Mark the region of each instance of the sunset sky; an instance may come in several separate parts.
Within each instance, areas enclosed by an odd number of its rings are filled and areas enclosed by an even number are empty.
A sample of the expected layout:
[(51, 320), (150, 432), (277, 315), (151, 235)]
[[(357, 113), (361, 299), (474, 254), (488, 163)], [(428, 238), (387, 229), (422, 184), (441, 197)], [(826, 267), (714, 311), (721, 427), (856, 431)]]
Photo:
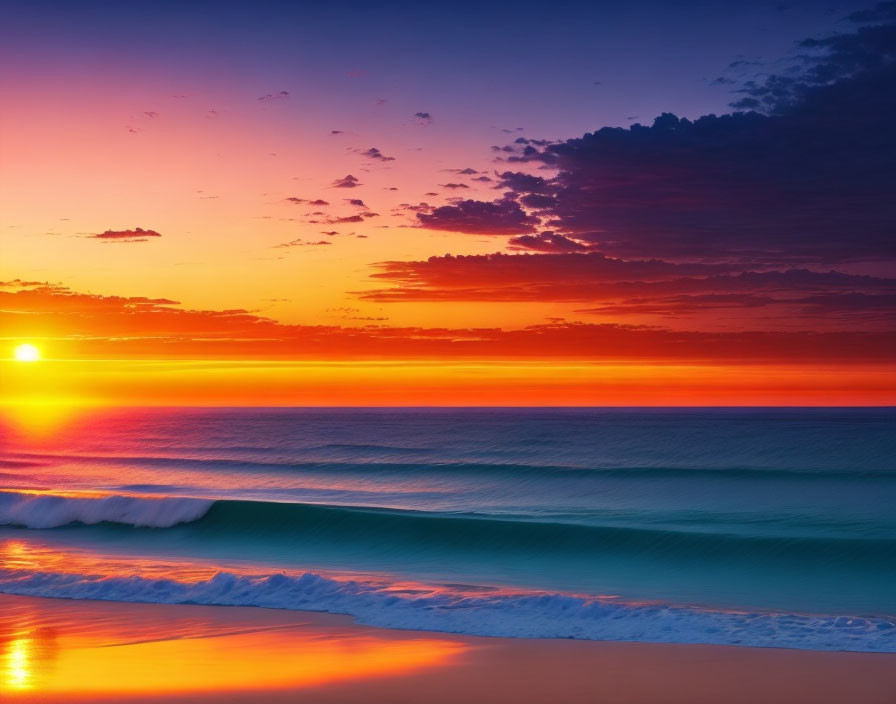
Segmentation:
[[(717, 2), (470, 3), (298, 3), (57, 2), (8, 0), (0, 22), (0, 258), (0, 401), (53, 400), (125, 404), (486, 405), (892, 404), (896, 396), (896, 197), (896, 2)], [(12, 362), (16, 345), (37, 345), (43, 362)]]

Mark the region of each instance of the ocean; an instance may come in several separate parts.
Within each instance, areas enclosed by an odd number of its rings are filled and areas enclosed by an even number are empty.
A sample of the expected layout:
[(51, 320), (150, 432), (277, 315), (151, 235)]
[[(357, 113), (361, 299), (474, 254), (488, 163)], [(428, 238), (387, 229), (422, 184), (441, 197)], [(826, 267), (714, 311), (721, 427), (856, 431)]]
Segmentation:
[(34, 429), (6, 414), (0, 433), (0, 593), (80, 599), (257, 606), (345, 613), (376, 626), (497, 636), (724, 644), (896, 653), (896, 409), (494, 409), (271, 409), (126, 409), (82, 412), (51, 428)]

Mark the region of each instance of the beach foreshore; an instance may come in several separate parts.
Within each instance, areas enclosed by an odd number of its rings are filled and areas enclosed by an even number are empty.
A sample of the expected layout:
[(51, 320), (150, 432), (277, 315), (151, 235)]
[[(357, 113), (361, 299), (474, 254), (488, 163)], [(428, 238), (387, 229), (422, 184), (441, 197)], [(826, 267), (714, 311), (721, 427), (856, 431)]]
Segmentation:
[(379, 629), (356, 624), (349, 616), (253, 608), (79, 601), (0, 595), (0, 699), (5, 702), (153, 702), (357, 702), (398, 704), (404, 702), (528, 702), (626, 704), (756, 704), (842, 704), (891, 704), (896, 696), (896, 655), (717, 646), (474, 637), (441, 633)]

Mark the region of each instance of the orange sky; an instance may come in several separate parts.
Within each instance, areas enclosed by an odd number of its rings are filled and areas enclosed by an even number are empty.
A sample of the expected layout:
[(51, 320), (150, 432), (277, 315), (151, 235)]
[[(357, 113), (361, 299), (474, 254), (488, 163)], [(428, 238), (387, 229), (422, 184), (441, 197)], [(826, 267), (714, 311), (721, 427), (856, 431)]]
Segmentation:
[[(657, 50), (627, 60), (596, 82), (580, 55), (562, 49), (527, 68), (543, 93), (522, 91), (492, 56), (420, 53), (419, 36), (397, 31), (383, 57), (346, 52), (324, 66), (315, 50), (332, 18), (283, 16), (283, 26), (308, 33), (305, 44), (273, 45), (265, 32), (280, 32), (247, 10), (247, 17), (190, 15), (168, 25), (162, 12), (138, 24), (114, 13), (49, 23), (35, 43), (10, 33), (0, 59), (20, 69), (0, 76), (5, 101), (0, 127), (0, 360), (25, 341), (40, 346), (44, 360), (28, 367), (3, 360), (1, 402), (30, 400), (126, 404), (511, 405), (892, 404), (896, 276), (887, 245), (893, 216), (884, 203), (893, 186), (875, 160), (891, 153), (886, 130), (865, 123), (882, 112), (872, 105), (840, 104), (836, 87), (862, 79), (861, 67), (841, 72), (834, 49), (823, 65), (832, 78), (828, 110), (800, 111), (800, 92), (786, 108), (754, 101), (757, 112), (725, 115), (740, 75), (712, 82), (697, 76), (706, 65), (733, 63), (730, 42), (707, 42), (688, 56)], [(800, 20), (753, 38), (756, 50), (785, 51)], [(604, 37), (618, 55), (643, 26), (617, 17), (625, 31)], [(535, 63), (530, 50), (501, 41), (506, 56)], [(825, 29), (828, 18), (805, 12), (805, 31)], [(366, 24), (341, 29), (367, 47)], [(659, 81), (655, 60), (676, 70)], [(737, 28), (716, 17), (718, 37)], [(795, 73), (794, 86), (811, 86), (811, 75)], [(835, 171), (821, 144), (839, 154)], [(24, 9), (12, 23), (32, 26)], [(583, 35), (581, 52), (596, 44)]]

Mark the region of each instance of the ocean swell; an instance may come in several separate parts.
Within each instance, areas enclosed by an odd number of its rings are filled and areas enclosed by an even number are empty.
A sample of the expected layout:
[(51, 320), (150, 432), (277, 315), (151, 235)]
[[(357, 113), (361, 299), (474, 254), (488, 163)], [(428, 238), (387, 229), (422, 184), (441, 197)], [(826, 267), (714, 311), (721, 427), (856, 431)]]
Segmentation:
[(464, 554), (565, 554), (585, 563), (603, 555), (633, 555), (663, 559), (699, 556), (704, 559), (811, 566), (828, 569), (858, 567), (891, 573), (896, 567), (896, 540), (882, 537), (831, 535), (826, 532), (801, 536), (790, 527), (728, 525), (722, 521), (705, 528), (641, 524), (634, 526), (589, 521), (577, 516), (444, 512), (320, 504), (119, 495), (90, 497), (7, 491), (0, 493), (0, 524), (34, 529), (61, 528), (80, 525), (117, 524), (120, 530), (136, 528), (175, 528), (199, 543), (248, 537), (283, 546), (322, 544), (374, 549), (388, 544), (394, 551), (460, 551)]
[[(861, 480), (891, 482), (896, 480), (896, 469), (885, 463), (857, 468), (837, 467), (810, 467), (750, 466), (742, 465), (693, 467), (671, 464), (667, 466), (627, 466), (623, 464), (573, 464), (470, 461), (459, 459), (434, 459), (435, 450), (391, 447), (330, 444), (304, 448), (302, 457), (318, 455), (316, 459), (260, 460), (218, 456), (212, 457), (118, 454), (99, 455), (86, 453), (15, 453), (15, 462), (50, 463), (58, 461), (142, 468), (173, 468), (210, 471), (264, 472), (294, 474), (360, 474), (366, 477), (378, 474), (401, 476), (453, 476), (478, 475), (503, 477), (516, 480), (522, 478), (613, 478), (629, 480), (684, 479), (710, 479), (740, 481), (812, 481)], [(391, 456), (400, 456), (402, 461), (386, 461)], [(416, 460), (405, 457), (415, 453), (421, 456)], [(356, 457), (364, 449), (370, 456)], [(339, 450), (350, 453), (348, 457), (339, 455)], [(224, 452), (220, 448), (216, 449), (219, 456)], [(216, 448), (203, 448), (211, 452)]]

